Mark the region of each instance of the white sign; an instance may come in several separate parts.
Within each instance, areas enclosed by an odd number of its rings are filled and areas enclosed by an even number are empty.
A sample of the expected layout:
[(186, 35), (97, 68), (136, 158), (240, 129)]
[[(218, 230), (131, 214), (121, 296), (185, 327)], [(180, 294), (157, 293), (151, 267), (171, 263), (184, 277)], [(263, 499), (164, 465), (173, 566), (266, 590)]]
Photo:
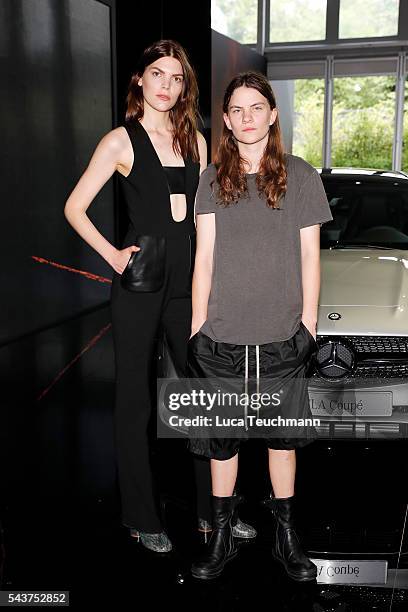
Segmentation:
[(317, 582), (323, 583), (358, 584), (385, 584), (387, 580), (387, 561), (353, 560), (338, 560), (316, 559), (310, 559), (317, 567)]
[(392, 416), (392, 392), (362, 391), (316, 391), (309, 388), (309, 400), (311, 412), (315, 416), (329, 416), (356, 417), (379, 416)]

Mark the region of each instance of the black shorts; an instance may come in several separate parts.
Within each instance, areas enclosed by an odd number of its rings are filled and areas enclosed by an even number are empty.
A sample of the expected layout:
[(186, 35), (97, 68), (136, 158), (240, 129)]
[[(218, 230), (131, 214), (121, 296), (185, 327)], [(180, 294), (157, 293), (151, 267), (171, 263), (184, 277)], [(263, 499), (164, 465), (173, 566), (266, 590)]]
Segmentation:
[[(290, 416), (299, 419), (313, 419), (309, 403), (308, 382), (313, 366), (314, 357), (317, 352), (317, 343), (302, 321), (299, 327), (292, 337), (286, 340), (273, 342), (256, 346), (252, 345), (248, 346), (216, 342), (200, 331), (191, 338), (188, 345), (188, 353), (187, 374), (190, 379), (227, 379), (233, 377), (243, 379), (254, 388), (255, 382), (255, 373), (262, 378), (256, 380), (258, 386), (263, 379), (284, 381), (290, 391), (287, 397)], [(224, 460), (231, 458), (238, 452), (241, 440), (246, 438), (212, 436), (200, 438), (189, 438), (189, 449), (193, 453), (213, 459)], [(296, 437), (272, 437), (276, 432), (276, 428), (264, 429), (262, 437), (266, 442), (269, 449), (290, 450), (308, 445), (316, 439), (317, 433), (313, 425), (302, 428), (296, 427)]]

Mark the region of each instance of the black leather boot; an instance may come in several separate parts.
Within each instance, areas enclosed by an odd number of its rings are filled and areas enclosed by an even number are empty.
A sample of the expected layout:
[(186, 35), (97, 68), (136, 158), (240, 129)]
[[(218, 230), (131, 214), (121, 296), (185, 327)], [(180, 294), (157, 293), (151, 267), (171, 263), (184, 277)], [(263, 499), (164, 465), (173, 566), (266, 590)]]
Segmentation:
[(284, 498), (271, 498), (263, 501), (262, 505), (271, 510), (276, 521), (276, 531), (275, 542), (272, 552), (273, 556), (283, 564), (288, 575), (293, 579), (297, 581), (310, 581), (315, 579), (317, 575), (317, 568), (304, 553), (294, 527), (294, 496)]
[(244, 499), (240, 496), (223, 497), (211, 496), (213, 523), (213, 529), (206, 553), (192, 565), (191, 571), (194, 578), (207, 579), (212, 579), (218, 577), (222, 572), (226, 563), (232, 559), (237, 555), (238, 549), (233, 536), (232, 530), (237, 518), (236, 507)]

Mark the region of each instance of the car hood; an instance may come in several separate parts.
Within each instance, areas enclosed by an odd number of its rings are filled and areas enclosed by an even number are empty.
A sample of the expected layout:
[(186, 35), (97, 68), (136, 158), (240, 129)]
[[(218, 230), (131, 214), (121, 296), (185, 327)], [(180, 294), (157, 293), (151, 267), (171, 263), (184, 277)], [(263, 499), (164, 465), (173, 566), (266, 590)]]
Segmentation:
[[(408, 252), (400, 250), (380, 250), (364, 248), (360, 249), (321, 249), (321, 289), (320, 293), (318, 331), (319, 335), (329, 333), (339, 334), (396, 335), (408, 335)], [(337, 320), (332, 320), (327, 317), (332, 313), (338, 313), (341, 317)]]

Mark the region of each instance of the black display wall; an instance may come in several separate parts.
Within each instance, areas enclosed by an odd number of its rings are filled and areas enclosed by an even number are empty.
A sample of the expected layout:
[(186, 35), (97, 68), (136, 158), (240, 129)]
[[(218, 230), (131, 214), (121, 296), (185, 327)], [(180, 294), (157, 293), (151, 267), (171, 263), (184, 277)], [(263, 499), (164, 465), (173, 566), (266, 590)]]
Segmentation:
[[(0, 230), (3, 288), (7, 287), (7, 295), (1, 300), (0, 339), (2, 343), (54, 324), (107, 300), (110, 284), (102, 280), (110, 275), (110, 268), (69, 226), (63, 214), (65, 201), (87, 164), (97, 141), (112, 128), (114, 117), (114, 102), (112, 88), (112, 72), (113, 60), (111, 42), (112, 24), (110, 3), (91, 0), (3, 0), (0, 4), (0, 53), (2, 72), (1, 112), (2, 138), (1, 156), (2, 178), (0, 185), (2, 204)], [(111, 181), (102, 190), (89, 210), (89, 216), (107, 239), (112, 240), (114, 235), (113, 212), (113, 185)], [(102, 279), (89, 278), (89, 272)]]

